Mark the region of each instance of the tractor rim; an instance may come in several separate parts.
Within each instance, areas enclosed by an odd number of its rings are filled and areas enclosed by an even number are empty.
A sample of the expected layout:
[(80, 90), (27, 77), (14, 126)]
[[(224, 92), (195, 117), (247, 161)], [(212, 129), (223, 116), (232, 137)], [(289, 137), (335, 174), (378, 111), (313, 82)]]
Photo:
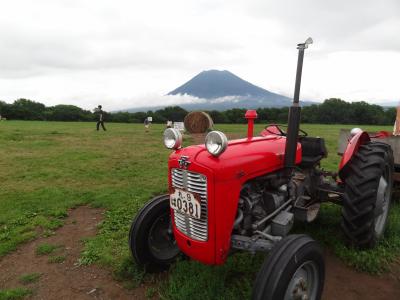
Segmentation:
[(311, 261), (307, 261), (300, 266), (293, 275), (291, 280), (286, 291), (284, 299), (287, 300), (315, 300), (317, 297), (319, 282), (319, 273), (318, 268), (315, 262)]
[(179, 254), (179, 250), (172, 232), (171, 222), (169, 213), (165, 213), (157, 218), (151, 227), (149, 233), (148, 242), (148, 246), (151, 253), (155, 258), (159, 260), (166, 261), (171, 260)]
[(377, 195), (376, 206), (375, 229), (375, 235), (379, 238), (383, 233), (386, 223), (388, 215), (390, 205), (391, 185), (390, 170), (387, 168), (385, 168), (385, 174), (380, 178)]

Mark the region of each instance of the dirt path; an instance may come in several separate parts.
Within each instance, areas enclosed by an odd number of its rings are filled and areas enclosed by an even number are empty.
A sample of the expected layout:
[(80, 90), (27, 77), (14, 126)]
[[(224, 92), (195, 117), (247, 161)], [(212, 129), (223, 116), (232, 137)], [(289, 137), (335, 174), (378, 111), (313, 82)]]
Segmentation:
[(400, 299), (400, 265), (394, 265), (392, 272), (379, 276), (372, 276), (364, 273), (360, 273), (346, 266), (336, 257), (329, 252), (326, 252), (325, 258), (326, 266), (326, 277), (325, 286), (322, 299), (327, 300), (341, 299), (339, 300), (357, 300)]
[[(0, 259), (0, 289), (23, 287), (33, 290), (32, 299), (146, 299), (144, 288), (139, 288), (133, 291), (126, 290), (115, 280), (107, 270), (94, 266), (81, 266), (77, 264), (83, 245), (81, 239), (93, 236), (97, 233), (97, 224), (103, 219), (103, 210), (86, 207), (80, 207), (69, 211), (69, 216), (65, 221), (65, 225), (57, 231), (55, 235), (47, 238), (40, 238), (22, 246), (15, 252)], [(36, 248), (43, 243), (62, 245), (54, 255), (65, 256), (65, 261), (61, 263), (49, 263), (49, 255), (36, 255)], [(20, 275), (39, 272), (41, 276), (37, 282), (25, 285), (20, 283)]]

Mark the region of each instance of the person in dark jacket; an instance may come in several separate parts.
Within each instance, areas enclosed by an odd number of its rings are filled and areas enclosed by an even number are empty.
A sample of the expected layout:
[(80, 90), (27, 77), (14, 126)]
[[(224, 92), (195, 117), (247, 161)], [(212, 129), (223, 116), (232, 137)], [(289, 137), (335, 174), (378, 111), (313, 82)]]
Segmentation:
[(99, 116), (99, 117), (96, 127), (97, 127), (97, 131), (99, 131), (99, 130), (100, 124), (105, 132), (106, 130), (106, 129), (104, 125), (104, 112), (102, 111), (102, 107), (103, 106), (99, 105), (96, 111)]
[(150, 124), (150, 122), (148, 118), (146, 117), (144, 121), (145, 131), (148, 132)]

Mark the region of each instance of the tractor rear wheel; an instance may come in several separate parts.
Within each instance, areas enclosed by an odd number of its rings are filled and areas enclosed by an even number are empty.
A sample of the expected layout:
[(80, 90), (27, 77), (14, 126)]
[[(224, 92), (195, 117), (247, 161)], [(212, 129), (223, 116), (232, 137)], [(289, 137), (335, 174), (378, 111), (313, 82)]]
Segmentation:
[(342, 220), (341, 225), (347, 239), (349, 245), (364, 249), (374, 247), (378, 241), (383, 236), (387, 223), (392, 195), (394, 165), (392, 149), (388, 145), (377, 142), (371, 142), (361, 146), (349, 163), (345, 176), (345, 190), (343, 199)]
[(320, 299), (323, 290), (325, 275), (325, 266), (322, 251), (317, 242), (306, 235), (289, 235), (274, 246), (269, 255), (264, 262), (256, 278), (255, 284), (253, 288), (252, 300), (273, 300), (277, 299), (290, 300), (302, 299), (315, 300)]
[(152, 272), (165, 269), (176, 260), (180, 253), (180, 251), (176, 243), (172, 230), (169, 200), (169, 195), (163, 195), (154, 198), (147, 203), (137, 214), (132, 223), (129, 235), (129, 244), (132, 255), (134, 259), (139, 266), (144, 267), (146, 271)]

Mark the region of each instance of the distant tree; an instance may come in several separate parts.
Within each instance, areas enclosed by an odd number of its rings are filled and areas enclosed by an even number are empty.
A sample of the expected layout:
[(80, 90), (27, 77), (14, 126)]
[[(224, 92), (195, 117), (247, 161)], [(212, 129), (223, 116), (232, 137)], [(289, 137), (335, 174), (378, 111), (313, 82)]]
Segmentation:
[(47, 120), (58, 121), (87, 121), (92, 120), (92, 114), (90, 111), (84, 110), (79, 107), (72, 105), (64, 105), (60, 104), (62, 105), (57, 105), (52, 107), (48, 107), (46, 110), (46, 114), (45, 115)]
[(269, 108), (259, 108), (255, 111), (257, 111), (258, 118), (254, 121), (257, 123), (267, 123), (271, 121), (271, 115), (269, 111)]
[(228, 119), (229, 123), (246, 123), (246, 119), (244, 117), (246, 110), (247, 109), (232, 109), (225, 111), (226, 118)]
[(210, 115), (214, 123), (229, 123), (229, 121), (225, 113), (226, 112), (222, 112), (213, 110), (213, 111), (206, 112)]
[(163, 109), (155, 111), (155, 113), (154, 113), (159, 119), (168, 120), (176, 122), (182, 122), (187, 114), (188, 114), (188, 111), (178, 106), (170, 106), (172, 107), (167, 107)]
[(106, 119), (110, 122), (127, 123), (134, 123), (138, 122), (138, 120), (134, 118), (134, 114), (133, 113), (125, 112), (116, 112), (118, 113), (114, 113), (110, 114), (108, 118)]
[(371, 124), (375, 125), (384, 123), (385, 116), (384, 111), (382, 107), (377, 105), (372, 105), (362, 101), (363, 102), (357, 102), (351, 103), (350, 108), (351, 106), (350, 113), (350, 121), (354, 124)]
[(143, 122), (145, 118), (150, 117), (152, 117), (152, 122), (157, 123), (164, 123), (168, 120), (165, 117), (160, 114), (156, 113), (152, 111), (148, 111), (145, 116), (143, 120), (141, 121)]
[(320, 112), (319, 110), (321, 105), (319, 104), (317, 105), (313, 105), (307, 106), (302, 108), (302, 112), (301, 116), (302, 118), (302, 122), (307, 123), (318, 123), (320, 120)]
[(0, 101), (0, 116), (1, 114), (2, 118), (6, 118), (11, 119), (11, 112), (12, 106), (9, 104), (3, 101)]
[(347, 124), (352, 122), (351, 115), (351, 104), (343, 100), (336, 98), (326, 99), (319, 107), (318, 112), (318, 122), (323, 123), (332, 124), (341, 122)]
[[(396, 108), (385, 109), (377, 105), (372, 105), (365, 102), (356, 102), (350, 103), (338, 98), (325, 99), (323, 103), (302, 107), (302, 123), (343, 124), (358, 124), (393, 125), (396, 115)], [(75, 121), (92, 121), (96, 119), (96, 115), (91, 112), (72, 105), (59, 105), (48, 107), (41, 103), (26, 99), (18, 99), (12, 104), (8, 104), (4, 101), (0, 101), (0, 114), (9, 119), (34, 120)], [(148, 117), (153, 117), (153, 123), (164, 123), (168, 120), (177, 121), (182, 121), (188, 112), (184, 109), (178, 106), (173, 106), (155, 111), (139, 112), (132, 113), (128, 112), (119, 112), (109, 114), (105, 112), (105, 117), (108, 122), (141, 123)], [(258, 118), (256, 122), (264, 124), (275, 123), (287, 123), (288, 117), (288, 107), (280, 108), (257, 108)], [(215, 123), (246, 123), (245, 115), (246, 109), (231, 109), (224, 111), (217, 111), (213, 110), (208, 112)]]
[(396, 108), (392, 107), (394, 108), (391, 108), (384, 110), (384, 119), (383, 124), (390, 124), (390, 125), (395, 123), (397, 111), (396, 112)]
[(143, 123), (146, 117), (148, 116), (146, 112), (137, 112), (133, 114), (134, 120), (135, 118), (138, 122), (139, 123)]
[(25, 120), (45, 120), (45, 112), (46, 108), (44, 104), (30, 100), (26, 99), (19, 99), (13, 102), (10, 113), (11, 115), (10, 117), (14, 119)]

